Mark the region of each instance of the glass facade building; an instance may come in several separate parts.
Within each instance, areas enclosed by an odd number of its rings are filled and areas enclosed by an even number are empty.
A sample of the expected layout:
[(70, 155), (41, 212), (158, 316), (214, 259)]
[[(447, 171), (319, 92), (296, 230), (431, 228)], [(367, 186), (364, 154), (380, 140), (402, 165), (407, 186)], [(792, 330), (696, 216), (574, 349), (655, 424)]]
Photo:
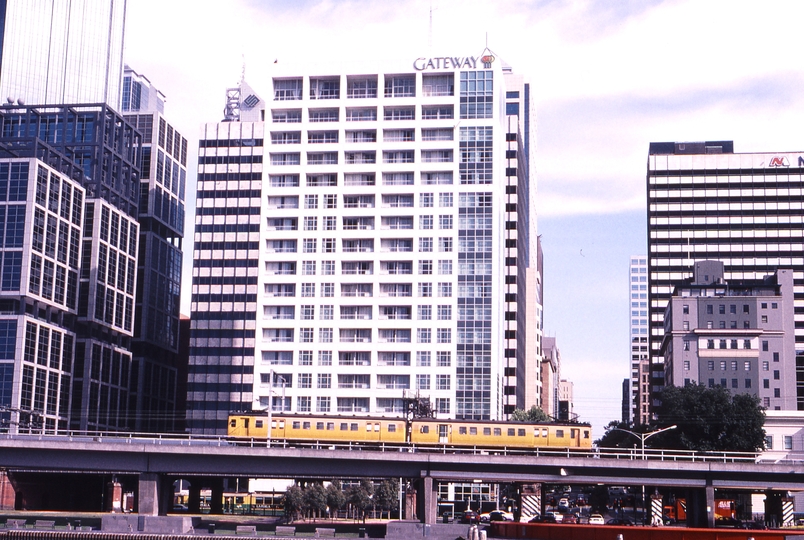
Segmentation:
[(466, 57), (462, 64), (418, 60), (410, 64), (356, 69), (335, 76), (299, 71), (276, 75), (265, 101), (245, 83), (229, 91), (225, 122), (205, 125), (200, 143), (192, 304), (192, 322), (188, 393), (188, 427), (195, 432), (221, 432), (230, 411), (258, 409), (301, 413), (401, 415), (406, 396), (428, 397), (439, 417), (501, 419), (518, 407), (540, 405), (541, 287), (540, 253), (535, 236), (535, 179), (529, 172), (535, 141), (529, 85), (489, 54), (485, 66), (480, 57)]
[(126, 1), (122, 0), (73, 0), (69, 2), (53, 2), (49, 0), (1, 0), (0, 8), (0, 97), (22, 104), (104, 103), (118, 110), (123, 66), (122, 62)]
[[(804, 254), (804, 153), (734, 153), (732, 140), (693, 143), (650, 143), (647, 172), (648, 218), (648, 251), (651, 379), (652, 407), (660, 406), (659, 396), (665, 381), (664, 357), (659, 353), (665, 330), (665, 310), (673, 292), (674, 285), (691, 276), (694, 261), (715, 260), (725, 264), (725, 281), (759, 280), (779, 269), (792, 269), (794, 288), (795, 350), (804, 350)], [(796, 408), (804, 408), (804, 357), (799, 353), (796, 357)]]
[(648, 314), (648, 270), (647, 257), (643, 255), (630, 257), (629, 272), (630, 302), (629, 334), (630, 340), (630, 367), (629, 392), (628, 419), (636, 424), (647, 424), (650, 418), (650, 366), (648, 350), (648, 337), (649, 333)]

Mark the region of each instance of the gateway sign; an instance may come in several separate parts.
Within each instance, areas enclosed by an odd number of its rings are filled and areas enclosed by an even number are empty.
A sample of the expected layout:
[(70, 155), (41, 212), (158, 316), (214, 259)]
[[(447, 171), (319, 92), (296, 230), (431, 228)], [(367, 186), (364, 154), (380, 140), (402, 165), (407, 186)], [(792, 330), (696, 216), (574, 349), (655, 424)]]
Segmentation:
[(431, 58), (417, 58), (413, 64), (414, 69), (418, 71), (445, 69), (462, 69), (460, 68), (477, 69), (477, 57), (433, 57)]

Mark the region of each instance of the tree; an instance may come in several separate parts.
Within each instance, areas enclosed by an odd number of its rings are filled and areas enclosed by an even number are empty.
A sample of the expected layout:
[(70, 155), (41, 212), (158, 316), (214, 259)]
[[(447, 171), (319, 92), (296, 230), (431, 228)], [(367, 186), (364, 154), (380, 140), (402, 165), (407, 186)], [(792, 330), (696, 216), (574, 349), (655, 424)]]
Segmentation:
[(337, 517), (337, 514), (340, 508), (344, 507), (346, 503), (346, 498), (342, 490), (340, 482), (334, 479), (326, 488), (326, 500), (332, 517)]
[(373, 485), (370, 493), (365, 484), (368, 483), (370, 487), (370, 482), (362, 481), (359, 486), (353, 486), (349, 488), (346, 493), (346, 500), (352, 507), (354, 511), (354, 517), (359, 519), (362, 518), (365, 522), (365, 516), (366, 512), (372, 503), (371, 498), (373, 491)]
[(659, 425), (666, 426), (676, 424), (677, 428), (658, 435), (651, 441), (654, 447), (707, 451), (737, 451), (754, 452), (764, 448), (765, 434), (763, 427), (765, 415), (757, 396), (746, 394), (731, 394), (728, 389), (718, 386), (710, 389), (700, 384), (693, 384), (682, 387), (667, 386), (662, 393), (662, 405), (658, 420)]
[(303, 499), (304, 508), (307, 513), (307, 515), (313, 518), (320, 516), (326, 511), (327, 503), (327, 497), (326, 492), (322, 484), (318, 483), (313, 483), (304, 490)]
[(287, 487), (283, 500), (284, 513), (288, 522), (291, 522), (297, 518), (304, 506), (304, 498), (302, 490), (299, 486), (294, 484)]
[(543, 423), (546, 422), (550, 422), (553, 420), (541, 409), (534, 405), (529, 410), (515, 409), (511, 415), (510, 420), (514, 422)]
[[(390, 510), (396, 506), (398, 498), (399, 484), (394, 478), (390, 480), (385, 480), (376, 488), (374, 495), (374, 503), (380, 508), (381, 512), (385, 511), (390, 513)], [(382, 513), (380, 517), (382, 519)]]

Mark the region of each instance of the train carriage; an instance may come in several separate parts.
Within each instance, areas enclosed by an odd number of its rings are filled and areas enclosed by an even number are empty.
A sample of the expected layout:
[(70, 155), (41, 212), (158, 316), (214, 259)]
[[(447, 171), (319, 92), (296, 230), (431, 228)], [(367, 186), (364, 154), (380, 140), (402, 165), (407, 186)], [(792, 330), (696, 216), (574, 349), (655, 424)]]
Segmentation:
[[(371, 443), (395, 443), (404, 444), (406, 440), (406, 422), (401, 418), (320, 416), (276, 414), (271, 417), (271, 431), (270, 436), (272, 440), (311, 441), (342, 443), (356, 442)], [(229, 437), (242, 438), (268, 439), (268, 416), (264, 413), (245, 414), (230, 415), (228, 433)]]
[(419, 419), (412, 422), (410, 442), (416, 444), (447, 444), (457, 446), (499, 447), (520, 448), (541, 448), (552, 447), (591, 448), (591, 426), (583, 424), (542, 424), (498, 422), (424, 419)]

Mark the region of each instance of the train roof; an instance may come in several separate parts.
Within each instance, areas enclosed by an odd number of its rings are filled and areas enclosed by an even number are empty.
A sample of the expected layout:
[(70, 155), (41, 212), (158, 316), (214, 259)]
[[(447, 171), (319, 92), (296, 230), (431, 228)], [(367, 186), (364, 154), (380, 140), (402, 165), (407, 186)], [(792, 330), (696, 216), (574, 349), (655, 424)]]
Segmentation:
[[(413, 418), (411, 422), (444, 423), (453, 423), (483, 425), (504, 425), (506, 426), (514, 424), (529, 425), (547, 425), (591, 428), (591, 424), (579, 422), (525, 422), (490, 420), (455, 419), (439, 418)], [(344, 415), (322, 415), (274, 412), (271, 416), (274, 418), (311, 419), (334, 420), (355, 420), (386, 421), (406, 421), (406, 418), (402, 416), (366, 416)], [(268, 417), (268, 411), (248, 411), (246, 412), (231, 412), (229, 416)]]

